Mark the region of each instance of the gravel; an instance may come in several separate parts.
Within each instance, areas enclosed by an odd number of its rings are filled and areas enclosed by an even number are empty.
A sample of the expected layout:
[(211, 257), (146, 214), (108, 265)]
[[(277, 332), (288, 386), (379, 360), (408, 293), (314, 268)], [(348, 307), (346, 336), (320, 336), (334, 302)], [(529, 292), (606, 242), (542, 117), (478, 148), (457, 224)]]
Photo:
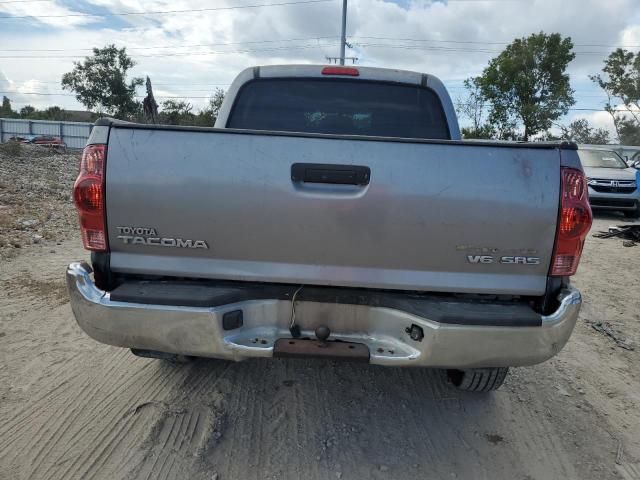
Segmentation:
[(20, 249), (36, 244), (45, 243), (55, 244), (61, 242), (77, 229), (77, 219), (72, 202), (72, 186), (78, 171), (80, 152), (61, 153), (37, 146), (0, 144), (0, 259), (13, 258)]

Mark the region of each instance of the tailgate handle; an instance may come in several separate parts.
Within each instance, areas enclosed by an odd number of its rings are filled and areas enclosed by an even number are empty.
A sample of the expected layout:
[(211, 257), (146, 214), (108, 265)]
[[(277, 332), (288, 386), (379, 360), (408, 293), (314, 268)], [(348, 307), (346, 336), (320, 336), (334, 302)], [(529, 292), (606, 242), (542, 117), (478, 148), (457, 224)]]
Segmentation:
[(352, 185), (357, 185), (361, 186), (368, 185), (370, 180), (370, 168), (365, 166), (349, 165), (323, 164), (301, 163), (294, 163), (291, 168), (291, 180), (294, 182), (335, 184)]

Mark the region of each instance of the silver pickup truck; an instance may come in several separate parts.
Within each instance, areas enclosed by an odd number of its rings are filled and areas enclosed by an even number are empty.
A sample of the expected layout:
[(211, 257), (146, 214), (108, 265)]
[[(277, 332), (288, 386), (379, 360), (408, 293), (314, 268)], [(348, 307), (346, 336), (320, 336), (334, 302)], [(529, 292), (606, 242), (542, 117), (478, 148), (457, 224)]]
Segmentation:
[(313, 357), (359, 361), (388, 366), (436, 367), (444, 370), (453, 385), (469, 391), (488, 391), (500, 387), (510, 366), (530, 365), (545, 361), (562, 350), (576, 324), (582, 296), (571, 284), (592, 219), (585, 180), (574, 143), (462, 142), (452, 103), (441, 81), (430, 75), (397, 70), (304, 65), (257, 67), (243, 71), (231, 85), (214, 128), (136, 124), (107, 119), (97, 121), (83, 155), (74, 193), (84, 245), (91, 252), (91, 263), (71, 263), (66, 274), (73, 312), (83, 331), (100, 342), (130, 349), (137, 355), (166, 359), (206, 357), (237, 361), (253, 357)]

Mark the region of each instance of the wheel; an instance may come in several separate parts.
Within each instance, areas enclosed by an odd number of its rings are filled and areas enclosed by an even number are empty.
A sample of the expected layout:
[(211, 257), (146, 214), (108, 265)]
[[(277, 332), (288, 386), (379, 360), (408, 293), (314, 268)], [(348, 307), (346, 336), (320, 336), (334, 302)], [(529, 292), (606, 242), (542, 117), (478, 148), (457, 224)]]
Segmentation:
[(180, 364), (189, 363), (196, 359), (196, 357), (185, 355), (176, 354), (156, 351), (148, 350), (135, 349), (131, 349), (132, 354), (139, 357), (146, 358), (157, 359), (165, 361), (169, 363)]
[(446, 373), (448, 381), (459, 390), (483, 393), (496, 390), (503, 384), (509, 369), (508, 367), (501, 367), (499, 368), (473, 369), (463, 370), (447, 370)]
[(628, 218), (639, 218), (640, 216), (640, 208), (639, 206), (636, 210), (632, 211), (623, 211), (624, 216)]

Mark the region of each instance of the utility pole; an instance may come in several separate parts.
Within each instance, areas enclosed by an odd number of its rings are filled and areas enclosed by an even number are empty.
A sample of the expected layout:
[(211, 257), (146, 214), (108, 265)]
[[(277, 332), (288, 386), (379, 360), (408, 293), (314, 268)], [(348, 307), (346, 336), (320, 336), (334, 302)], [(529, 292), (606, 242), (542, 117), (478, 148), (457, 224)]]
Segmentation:
[(345, 65), (345, 58), (346, 36), (346, 26), (347, 4), (347, 0), (343, 0), (342, 17), (342, 29), (341, 36), (340, 59), (340, 65)]
[(345, 54), (346, 47), (352, 48), (352, 46), (346, 42), (346, 26), (347, 4), (347, 0), (343, 0), (342, 19), (341, 41), (340, 48), (340, 56), (338, 57), (327, 56), (325, 57), (328, 62), (343, 65), (345, 65), (345, 60), (351, 60), (354, 65), (358, 61), (358, 57), (346, 57)]

